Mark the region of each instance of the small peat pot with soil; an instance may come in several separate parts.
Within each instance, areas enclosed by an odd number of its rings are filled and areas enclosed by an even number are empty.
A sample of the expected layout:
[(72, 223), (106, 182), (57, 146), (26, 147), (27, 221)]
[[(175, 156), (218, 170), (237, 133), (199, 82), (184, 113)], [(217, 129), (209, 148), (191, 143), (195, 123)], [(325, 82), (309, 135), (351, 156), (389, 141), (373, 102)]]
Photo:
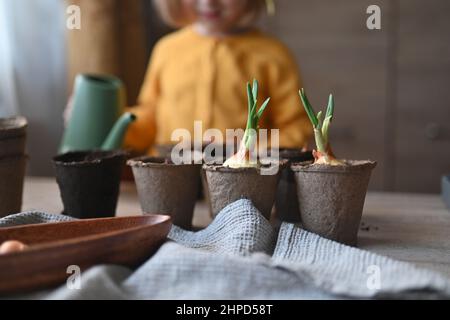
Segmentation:
[(257, 111), (258, 84), (255, 79), (252, 86), (247, 83), (248, 105), (249, 109), (246, 129), (238, 150), (234, 155), (225, 161), (223, 165), (207, 164), (203, 167), (205, 172), (208, 186), (208, 194), (213, 216), (217, 215), (218, 212), (231, 203), (235, 201), (243, 198), (251, 200), (257, 209), (269, 220), (274, 202), (280, 173), (279, 167), (282, 163), (263, 165), (256, 154), (256, 145), (258, 134), (258, 123), (269, 103), (270, 99), (267, 99)]
[(303, 227), (307, 230), (318, 234), (329, 239), (353, 246), (357, 245), (357, 235), (362, 215), (366, 195), (371, 173), (377, 163), (372, 161), (338, 160), (332, 152), (328, 137), (329, 127), (333, 118), (334, 110), (334, 100), (331, 94), (325, 116), (320, 112), (316, 115), (304, 91), (300, 90), (300, 95), (303, 105), (313, 125), (317, 150), (313, 150), (314, 163), (302, 164), (293, 164), (291, 167), (295, 174), (299, 207)]
[(200, 178), (201, 164), (174, 164), (169, 158), (159, 157), (143, 157), (134, 159), (128, 161), (128, 165), (132, 168), (137, 188), (142, 210), (144, 214), (162, 214), (171, 216), (174, 224), (180, 227), (188, 230), (192, 228), (192, 221), (194, 209), (200, 186), (199, 182)]
[(64, 214), (81, 219), (115, 217), (119, 193), (121, 176), (123, 167), (126, 160), (126, 152), (120, 151), (88, 151), (86, 152), (71, 152), (57, 156), (53, 160), (56, 175), (56, 179), (59, 186), (64, 208)]

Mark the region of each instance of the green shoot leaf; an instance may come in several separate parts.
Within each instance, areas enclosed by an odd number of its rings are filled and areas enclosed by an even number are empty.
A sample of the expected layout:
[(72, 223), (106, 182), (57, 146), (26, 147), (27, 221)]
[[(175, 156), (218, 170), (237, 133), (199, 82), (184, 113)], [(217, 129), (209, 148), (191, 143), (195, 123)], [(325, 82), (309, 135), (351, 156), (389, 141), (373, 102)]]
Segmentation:
[(319, 122), (314, 111), (314, 110), (307, 97), (304, 89), (302, 89), (299, 91), (300, 97), (301, 99), (306, 112), (314, 128), (317, 128), (319, 124)]
[(329, 128), (332, 118), (332, 116), (327, 116), (324, 121), (322, 127), (321, 131), (322, 131), (323, 140), (326, 147), (328, 144), (328, 140), (329, 142), (328, 136)]
[(256, 79), (254, 79), (253, 82), (253, 91), (252, 89), (253, 99), (254, 103), (256, 103), (258, 98), (258, 94), (259, 88), (258, 83)]
[(332, 94), (330, 94), (328, 104), (326, 115), (326, 118), (330, 117), (330, 121), (332, 120), (334, 113), (334, 98)]
[(329, 139), (328, 137), (329, 133), (329, 127), (332, 121), (334, 114), (334, 98), (332, 94), (330, 94), (327, 109), (326, 116), (322, 126), (322, 130), (323, 141), (326, 147), (328, 145)]
[(269, 99), (266, 99), (257, 113), (257, 115), (256, 115), (258, 120), (258, 122), (261, 118), (271, 99), (272, 98), (267, 98)]
[(322, 120), (323, 112), (321, 111), (319, 111), (317, 115), (318, 125), (317, 124), (317, 129), (320, 130), (322, 126), (322, 122), (323, 124)]
[(251, 159), (257, 143), (259, 126), (258, 125), (260, 119), (267, 108), (270, 101), (270, 98), (265, 101), (258, 110), (257, 100), (258, 98), (258, 83), (255, 78), (253, 85), (247, 84), (248, 106), (248, 118), (245, 132), (237, 153), (225, 161), (224, 166), (235, 168), (246, 167), (259, 167), (259, 160), (254, 161)]
[(329, 95), (328, 104), (325, 114), (322, 110), (316, 114), (315, 113), (307, 97), (304, 89), (300, 89), (300, 96), (306, 112), (314, 128), (314, 135), (317, 151), (314, 155), (315, 159), (315, 164), (340, 165), (345, 165), (342, 161), (337, 160), (331, 150), (329, 139), (329, 129), (334, 116), (334, 98), (332, 94)]
[(247, 83), (247, 87), (248, 105), (248, 110), (247, 129), (251, 128), (252, 118), (252, 110), (255, 104), (253, 100), (252, 88), (250, 84), (251, 83)]
[(247, 146), (251, 145), (252, 139), (250, 131), (254, 130), (257, 131), (258, 129), (258, 123), (263, 114), (267, 107), (270, 101), (270, 98), (266, 100), (258, 110), (257, 99), (258, 91), (259, 85), (258, 87), (258, 83), (255, 79), (252, 86), (250, 83), (247, 83), (248, 107), (248, 117), (246, 129), (244, 136), (244, 142)]
[(254, 103), (253, 95), (252, 92), (252, 88), (250, 84), (251, 83), (247, 83), (247, 89), (248, 103), (248, 107), (249, 115), (253, 107)]

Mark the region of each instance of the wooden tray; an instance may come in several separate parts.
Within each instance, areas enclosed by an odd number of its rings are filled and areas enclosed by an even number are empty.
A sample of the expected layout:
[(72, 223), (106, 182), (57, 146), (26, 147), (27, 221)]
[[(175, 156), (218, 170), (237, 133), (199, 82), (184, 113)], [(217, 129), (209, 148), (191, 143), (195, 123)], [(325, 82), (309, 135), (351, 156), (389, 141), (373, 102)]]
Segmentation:
[(22, 252), (0, 255), (0, 295), (27, 292), (52, 287), (63, 283), (72, 275), (67, 273), (68, 267), (74, 265), (79, 266), (82, 272), (92, 266), (100, 264), (111, 264), (127, 266), (132, 268), (137, 266), (149, 258), (165, 241), (171, 226), (171, 220), (169, 216), (155, 215), (82, 220), (70, 222), (31, 225), (5, 228), (0, 228), (0, 244), (9, 240), (19, 240), (30, 247)]

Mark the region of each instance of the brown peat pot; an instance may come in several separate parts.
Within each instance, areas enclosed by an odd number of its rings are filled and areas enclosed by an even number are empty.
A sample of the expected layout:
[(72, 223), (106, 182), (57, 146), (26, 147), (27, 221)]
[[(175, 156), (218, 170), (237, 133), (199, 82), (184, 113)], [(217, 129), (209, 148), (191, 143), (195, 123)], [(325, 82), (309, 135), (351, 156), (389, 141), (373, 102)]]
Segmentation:
[(276, 211), (276, 215), (279, 220), (294, 223), (300, 222), (300, 215), (297, 194), (297, 190), (294, 173), (292, 170), (290, 165), (294, 163), (313, 161), (314, 159), (312, 151), (303, 151), (300, 149), (288, 148), (284, 148), (279, 150), (279, 156), (281, 160), (285, 160), (287, 164), (281, 172), (280, 179), (277, 190), (275, 205)]
[(261, 174), (261, 169), (255, 168), (231, 168), (220, 165), (204, 165), (203, 168), (206, 174), (206, 178), (208, 187), (208, 195), (213, 216), (215, 216), (224, 208), (228, 205), (240, 199), (248, 199), (252, 201), (255, 206), (267, 220), (270, 220), (271, 213), (275, 200), (277, 187), (281, 171), (286, 163), (282, 163), (274, 174), (267, 175)]
[(88, 151), (86, 152), (72, 152), (57, 156), (53, 160), (56, 175), (56, 179), (60, 189), (61, 196), (64, 206), (64, 214), (81, 219), (115, 217), (119, 193), (122, 170), (126, 157), (126, 153), (122, 151)]
[(24, 117), (14, 117), (10, 118), (4, 118), (0, 119), (0, 158), (15, 156), (24, 155), (25, 151), (26, 140), (27, 126), (28, 126), (27, 121)]
[(154, 157), (142, 157), (134, 159), (128, 161), (128, 165), (132, 167), (133, 172), (143, 213), (158, 214), (163, 214), (171, 216), (173, 224), (185, 229), (191, 229), (194, 209), (200, 186), (200, 176), (201, 164), (186, 164), (176, 165), (166, 158)]
[(27, 156), (21, 155), (18, 156), (2, 158), (0, 160), (0, 217), (3, 217), (7, 215), (18, 213), (21, 211), (23, 191), (23, 187), (27, 160)]
[(377, 162), (367, 161), (346, 161), (346, 165), (342, 166), (293, 164), (291, 167), (294, 172), (297, 186), (297, 193), (302, 225), (307, 230), (318, 234), (323, 237), (352, 246), (357, 245), (357, 235), (362, 215), (366, 195), (371, 173)]

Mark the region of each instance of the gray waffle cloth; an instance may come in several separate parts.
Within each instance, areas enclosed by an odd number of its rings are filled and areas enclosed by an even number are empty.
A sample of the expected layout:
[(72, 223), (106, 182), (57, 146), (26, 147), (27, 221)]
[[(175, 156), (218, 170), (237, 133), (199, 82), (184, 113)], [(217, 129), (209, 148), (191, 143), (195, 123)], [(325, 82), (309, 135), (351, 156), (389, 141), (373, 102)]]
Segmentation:
[[(75, 290), (63, 285), (55, 290), (40, 292), (13, 298), (34, 299), (239, 299), (370, 299), (450, 298), (450, 279), (432, 271), (328, 240), (306, 231), (292, 224), (283, 223), (277, 232), (252, 204), (250, 200), (239, 200), (222, 210), (206, 229), (196, 232), (189, 232), (174, 226), (169, 235), (170, 240), (166, 243), (147, 261), (136, 270), (110, 265), (96, 266), (82, 273), (81, 289)], [(65, 216), (31, 212), (0, 219), (0, 227), (71, 220)]]

